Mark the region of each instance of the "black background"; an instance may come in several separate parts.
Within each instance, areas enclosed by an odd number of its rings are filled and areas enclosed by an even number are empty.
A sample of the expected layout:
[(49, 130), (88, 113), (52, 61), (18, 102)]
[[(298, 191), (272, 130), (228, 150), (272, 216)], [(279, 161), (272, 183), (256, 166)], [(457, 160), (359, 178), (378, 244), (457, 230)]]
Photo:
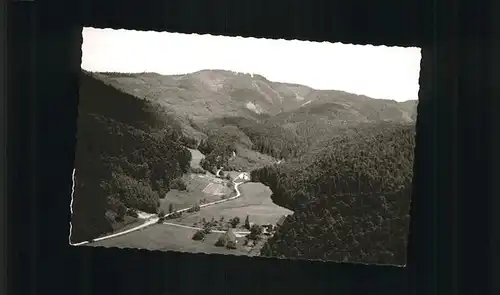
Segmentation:
[[(8, 202), (3, 215), (7, 226), (6, 251), (8, 294), (248, 294), (408, 294), (498, 294), (499, 289), (493, 286), (495, 275), (489, 272), (499, 242), (492, 237), (493, 190), (495, 182), (493, 153), (494, 145), (493, 114), (498, 105), (493, 99), (499, 88), (493, 79), (498, 70), (494, 61), (498, 61), (492, 37), (496, 33), (492, 15), (493, 7), (482, 6), (480, 2), (383, 0), (362, 2), (348, 1), (181, 0), (65, 1), (8, 2), (8, 29), (7, 82), (8, 88), (7, 121)], [(293, 39), (379, 45), (418, 46), (422, 51), (411, 230), (408, 267), (404, 268), (209, 255), (78, 247), (68, 246), (69, 209), (75, 140), (78, 96), (78, 76), (81, 60), (81, 26), (257, 37)]]

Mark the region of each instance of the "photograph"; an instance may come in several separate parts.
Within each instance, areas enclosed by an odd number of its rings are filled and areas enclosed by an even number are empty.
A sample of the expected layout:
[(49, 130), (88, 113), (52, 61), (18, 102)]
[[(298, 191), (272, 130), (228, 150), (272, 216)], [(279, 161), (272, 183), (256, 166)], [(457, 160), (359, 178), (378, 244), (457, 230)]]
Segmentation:
[(409, 229), (421, 52), (417, 47), (376, 46), (312, 41), (220, 36), (166, 32), (86, 28), (82, 32), (83, 36), (78, 111), (69, 243), (74, 246), (83, 246), (245, 256), (401, 266), (406, 266)]

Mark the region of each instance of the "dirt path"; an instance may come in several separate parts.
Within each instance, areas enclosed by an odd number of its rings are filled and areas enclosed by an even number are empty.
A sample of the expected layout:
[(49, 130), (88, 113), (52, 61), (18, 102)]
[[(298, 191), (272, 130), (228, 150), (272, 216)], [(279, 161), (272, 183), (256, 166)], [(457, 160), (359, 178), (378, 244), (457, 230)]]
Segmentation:
[[(198, 230), (202, 230), (202, 228), (190, 226), (183, 225), (175, 223), (164, 222), (161, 224), (165, 225), (178, 227), (182, 228)], [(244, 236), (250, 233), (250, 231), (233, 231), (234, 234), (238, 236)], [(228, 231), (220, 230), (211, 230), (212, 233), (224, 233)]]

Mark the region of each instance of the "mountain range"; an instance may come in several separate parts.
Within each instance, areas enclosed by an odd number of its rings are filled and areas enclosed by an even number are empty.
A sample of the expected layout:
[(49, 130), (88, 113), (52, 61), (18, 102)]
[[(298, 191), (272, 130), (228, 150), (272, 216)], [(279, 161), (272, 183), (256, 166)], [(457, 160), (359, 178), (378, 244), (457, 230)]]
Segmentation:
[(372, 123), (384, 121), (410, 123), (416, 120), (416, 100), (397, 102), (393, 100), (376, 99), (335, 90), (316, 90), (308, 86), (270, 81), (261, 75), (246, 74), (223, 70), (202, 70), (193, 73), (167, 76), (154, 73), (95, 73), (94, 77), (124, 92), (159, 104), (171, 113), (182, 124), (184, 133), (199, 140), (205, 136), (200, 131), (201, 127), (216, 119), (226, 117), (240, 117), (278, 125), (299, 134), (306, 127), (318, 129), (341, 127), (361, 123)]

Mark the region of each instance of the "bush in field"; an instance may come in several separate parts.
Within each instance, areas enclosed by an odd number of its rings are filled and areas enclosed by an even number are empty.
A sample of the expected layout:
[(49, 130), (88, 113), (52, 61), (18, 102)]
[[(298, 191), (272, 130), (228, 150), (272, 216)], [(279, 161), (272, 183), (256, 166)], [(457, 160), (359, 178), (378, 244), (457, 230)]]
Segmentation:
[(200, 241), (204, 239), (206, 235), (206, 234), (203, 230), (200, 230), (196, 231), (192, 238), (192, 239), (196, 241)]
[(240, 221), (239, 217), (235, 217), (231, 219), (230, 218), (229, 222), (232, 228), (236, 228), (240, 222)]
[(249, 230), (251, 229), (249, 220), (249, 216), (247, 214), (247, 216), (244, 223), (244, 227)]
[(187, 187), (183, 179), (179, 178), (178, 179), (174, 179), (171, 184), (170, 188), (173, 189), (177, 189), (183, 191), (184, 191), (188, 188)]
[(226, 246), (227, 242), (228, 242), (227, 235), (223, 234), (221, 234), (215, 244), (215, 246), (222, 247)]
[(158, 223), (163, 223), (166, 217), (166, 215), (164, 211), (162, 210), (160, 210), (158, 214)]
[(164, 218), (166, 215), (164, 211), (165, 210), (160, 210), (158, 214), (159, 219), (160, 218)]
[(200, 211), (200, 205), (197, 204), (193, 206), (188, 209), (187, 212), (190, 213), (196, 212)]
[(207, 172), (202, 168), (197, 167), (194, 167), (190, 168), (191, 173), (198, 174), (204, 174)]
[(231, 240), (226, 243), (226, 248), (229, 249), (236, 249), (236, 243), (235, 241), (231, 241)]
[(165, 217), (165, 219), (176, 219), (181, 217), (182, 216), (182, 212), (174, 212), (170, 214)]
[(203, 228), (203, 232), (206, 234), (208, 234), (212, 232), (212, 230), (213, 224), (210, 222), (206, 222), (208, 223), (204, 223)]
[(247, 238), (252, 240), (256, 240), (260, 239), (261, 234), (262, 236), (263, 230), (262, 226), (255, 224), (251, 227), (250, 232), (251, 233), (247, 235)]

